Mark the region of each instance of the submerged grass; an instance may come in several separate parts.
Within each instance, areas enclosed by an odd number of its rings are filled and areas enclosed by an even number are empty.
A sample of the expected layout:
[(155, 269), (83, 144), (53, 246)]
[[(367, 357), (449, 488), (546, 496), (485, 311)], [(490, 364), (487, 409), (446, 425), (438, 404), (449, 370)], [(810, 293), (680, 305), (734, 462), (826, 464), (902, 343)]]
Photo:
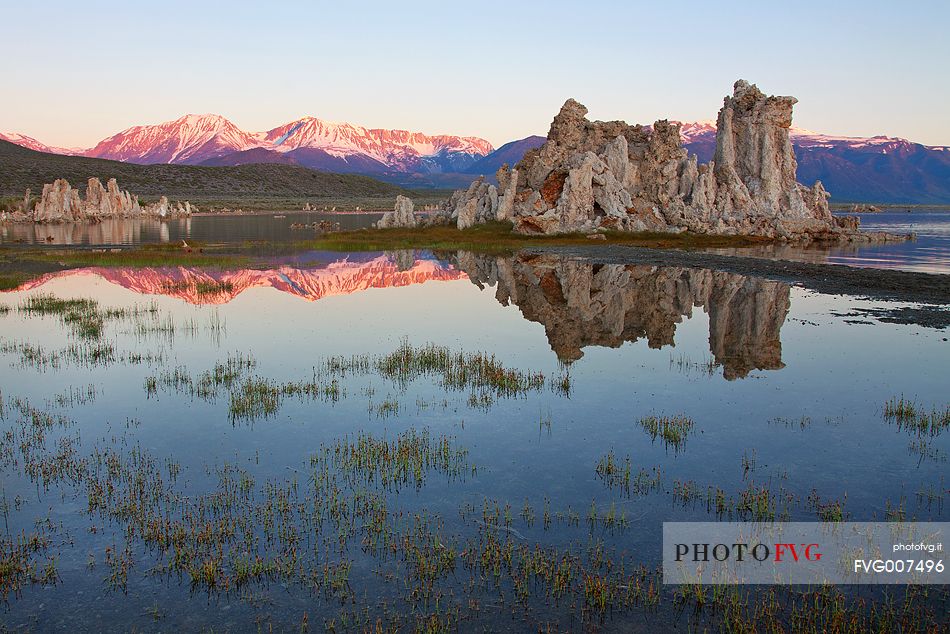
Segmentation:
[(167, 293), (193, 292), (199, 296), (212, 296), (224, 293), (232, 293), (234, 289), (233, 283), (227, 281), (207, 280), (182, 280), (174, 282), (167, 282), (163, 284), (163, 288)]
[[(547, 497), (539, 514), (526, 499), (519, 515), (525, 532), (547, 530), (555, 520), (588, 533), (580, 542), (550, 544), (519, 532), (510, 505), (485, 500), (480, 512), (462, 507), (462, 529), (447, 530), (440, 516), (419, 508), (413, 493), (409, 511), (396, 505), (402, 488), (419, 489), (437, 475), (451, 482), (475, 473), (466, 449), (447, 436), (411, 428), (392, 437), (363, 432), (326, 443), (310, 455), (308, 464), (285, 475), (259, 480), (245, 468), (229, 463), (209, 468), (210, 486), (186, 493), (181, 483), (193, 480), (176, 463), (156, 458), (141, 446), (114, 436), (83, 452), (78, 441), (65, 442), (55, 434), (76, 424), (15, 399), (16, 420), (0, 438), (0, 457), (45, 487), (73, 488), (93, 525), (115, 525), (103, 557), (105, 587), (124, 593), (145, 575), (190, 584), (192, 591), (217, 596), (279, 586), (288, 592), (296, 588), (351, 611), (327, 612), (325, 626), (332, 630), (400, 631), (422, 625), (422, 631), (466, 630), (487, 619), (517, 615), (534, 629), (545, 629), (540, 620), (574, 618), (582, 629), (595, 630), (624, 623), (617, 617), (656, 618), (655, 625), (668, 624), (666, 611), (690, 610), (700, 629), (718, 631), (931, 631), (939, 621), (940, 589), (929, 595), (911, 587), (903, 597), (866, 600), (827, 586), (818, 590), (664, 587), (660, 571), (632, 563), (626, 554), (606, 545), (602, 537), (630, 526), (621, 504), (591, 504), (584, 524), (575, 512), (553, 512)], [(18, 541), (0, 541), (0, 589), (13, 595), (26, 585), (60, 583), (55, 558), (45, 553), (51, 543), (25, 535)], [(735, 501), (721, 503), (746, 520), (768, 521), (778, 516), (779, 496), (751, 482)], [(399, 582), (383, 617), (370, 616), (372, 607), (361, 595), (368, 556), (375, 575)], [(245, 358), (232, 357), (205, 375), (205, 382), (234, 385), (254, 365)], [(610, 452), (597, 463), (597, 474), (616, 483), (633, 482), (628, 463)]]
[(677, 451), (681, 449), (694, 425), (694, 421), (685, 415), (665, 416), (658, 416), (652, 415), (639, 419), (638, 424), (650, 435), (652, 440), (661, 439), (667, 448), (671, 447)]
[(97, 339), (101, 337), (105, 318), (99, 308), (98, 302), (94, 300), (85, 298), (73, 299), (62, 299), (50, 294), (29, 296), (19, 307), (19, 311), (29, 316), (44, 316), (53, 315), (58, 316), (74, 335), (82, 339)]
[(55, 558), (48, 559), (41, 569), (37, 556), (45, 553), (50, 547), (51, 541), (44, 531), (28, 533), (24, 531), (15, 536), (7, 535), (0, 537), (0, 599), (6, 601), (11, 594), (18, 598), (22, 589), (28, 585), (55, 585), (58, 579), (55, 566)]
[(884, 405), (884, 418), (890, 422), (895, 423), (898, 428), (919, 436), (929, 436), (934, 437), (939, 435), (950, 427), (950, 406), (946, 406), (941, 409), (933, 408), (929, 411), (925, 410), (915, 402), (905, 398), (901, 395), (887, 401)]
[[(470, 393), (465, 403), (471, 408), (488, 409), (500, 398), (519, 398), (531, 393), (539, 393), (547, 386), (558, 395), (569, 396), (570, 380), (566, 375), (547, 377), (541, 372), (508, 368), (493, 355), (480, 352), (461, 352), (431, 343), (416, 347), (403, 340), (397, 349), (386, 355), (360, 355), (330, 357), (317, 362), (311, 377), (295, 381), (280, 381), (252, 375), (256, 362), (251, 356), (229, 357), (225, 363), (194, 377), (183, 367), (168, 369), (145, 379), (145, 388), (149, 397), (157, 394), (159, 388), (210, 401), (215, 399), (223, 392), (227, 392), (231, 421), (252, 421), (271, 417), (277, 413), (283, 400), (291, 397), (334, 403), (348, 395), (342, 381), (347, 376), (375, 374), (388, 380), (403, 393), (413, 381), (422, 378), (435, 379), (443, 390)], [(369, 410), (380, 419), (400, 414), (400, 404), (396, 395), (390, 394), (376, 404), (370, 403)], [(449, 407), (447, 399), (442, 407)]]

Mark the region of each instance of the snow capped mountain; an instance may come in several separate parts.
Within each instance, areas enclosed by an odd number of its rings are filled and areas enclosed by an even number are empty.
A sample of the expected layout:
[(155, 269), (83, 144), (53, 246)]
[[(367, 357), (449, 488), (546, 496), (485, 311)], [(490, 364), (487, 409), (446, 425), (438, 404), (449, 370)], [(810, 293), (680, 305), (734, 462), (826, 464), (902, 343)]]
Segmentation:
[(68, 155), (72, 155), (81, 154), (84, 150), (80, 148), (64, 148), (47, 145), (31, 137), (17, 133), (4, 133), (0, 132), (0, 139), (33, 150), (48, 153)]
[[(893, 150), (898, 148), (919, 145), (905, 139), (880, 135), (871, 137), (852, 137), (837, 135), (829, 135), (801, 128), (791, 127), (789, 131), (793, 146), (800, 148), (836, 148), (847, 147), (853, 149), (869, 148), (885, 154), (889, 148)], [(692, 146), (708, 142), (715, 143), (716, 121), (701, 121), (699, 122), (673, 122), (680, 125), (680, 134), (683, 144), (693, 151)], [(942, 150), (946, 148), (939, 146), (920, 146), (933, 150)], [(700, 154), (700, 161), (707, 160), (704, 155)]]
[(189, 114), (175, 120), (155, 125), (134, 126), (105, 139), (89, 150), (67, 150), (48, 146), (30, 137), (18, 134), (0, 135), (2, 139), (39, 151), (63, 154), (72, 154), (144, 164), (166, 163), (224, 165), (244, 164), (250, 161), (290, 163), (322, 170), (379, 174), (394, 172), (405, 173), (427, 173), (460, 172), (477, 160), (493, 151), (491, 144), (481, 138), (446, 135), (430, 135), (402, 130), (371, 129), (347, 123), (335, 123), (308, 116), (265, 132), (245, 132), (223, 116), (212, 114)]
[(172, 121), (154, 125), (132, 127), (102, 141), (93, 148), (82, 154), (88, 157), (103, 158), (143, 164), (162, 163), (195, 164), (207, 159), (250, 148), (260, 144), (260, 136), (242, 131), (224, 117), (213, 114), (195, 115), (189, 114)]
[[(373, 162), (378, 163), (378, 171), (425, 172), (460, 171), (478, 159), (493, 151), (491, 144), (481, 138), (444, 135), (429, 136), (422, 133), (402, 130), (370, 129), (352, 124), (331, 122), (311, 117), (306, 117), (265, 132), (264, 139), (271, 149), (290, 154), (302, 165), (321, 168), (328, 159), (345, 159), (348, 163), (351, 157), (358, 157), (358, 163), (372, 172)], [(319, 150), (319, 153), (303, 152), (299, 150)]]
[(685, 144), (710, 136), (715, 140), (716, 126), (716, 122), (712, 120), (705, 120), (696, 122), (676, 122), (680, 127), (680, 135), (683, 142)]

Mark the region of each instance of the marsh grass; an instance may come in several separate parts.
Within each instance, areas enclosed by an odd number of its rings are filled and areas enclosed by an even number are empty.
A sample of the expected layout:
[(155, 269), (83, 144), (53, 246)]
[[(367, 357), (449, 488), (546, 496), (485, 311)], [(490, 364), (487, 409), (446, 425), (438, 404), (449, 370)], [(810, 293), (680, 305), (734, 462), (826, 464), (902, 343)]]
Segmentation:
[(134, 304), (123, 307), (103, 307), (95, 300), (88, 298), (60, 298), (51, 294), (40, 294), (27, 297), (19, 306), (17, 311), (28, 317), (56, 316), (71, 335), (81, 340), (97, 341), (103, 338), (105, 325), (111, 322), (131, 322), (133, 332), (142, 337), (154, 333), (170, 338), (177, 330), (174, 318), (169, 314), (161, 314), (155, 301), (144, 304)]
[(925, 460), (929, 460), (935, 462), (947, 462), (947, 456), (945, 452), (935, 445), (930, 438), (920, 437), (909, 443), (908, 448), (910, 453), (916, 455), (921, 463)]
[(0, 537), (0, 598), (6, 601), (11, 594), (15, 597), (19, 596), (23, 588), (28, 585), (55, 585), (59, 577), (56, 571), (54, 558), (47, 559), (42, 568), (38, 556), (46, 554), (51, 545), (49, 536), (43, 531), (27, 533), (23, 531), (15, 536), (7, 535)]
[(398, 435), (394, 440), (379, 439), (369, 434), (361, 433), (352, 441), (345, 438), (311, 458), (311, 466), (317, 465), (320, 460), (330, 461), (350, 482), (369, 483), (378, 482), (384, 489), (397, 488), (407, 484), (414, 484), (417, 489), (422, 486), (429, 471), (438, 471), (450, 478), (460, 478), (472, 469), (466, 461), (467, 450), (453, 448), (451, 439), (445, 436), (432, 438), (427, 428), (420, 432), (410, 429)]
[(659, 467), (652, 467), (651, 469), (641, 468), (634, 473), (629, 455), (620, 461), (612, 451), (600, 458), (595, 468), (595, 473), (608, 488), (618, 488), (625, 496), (644, 496), (656, 491), (662, 490), (662, 479)]
[(694, 361), (685, 354), (681, 354), (675, 357), (671, 353), (669, 364), (670, 370), (674, 369), (683, 374), (689, 375), (695, 372), (703, 376), (711, 377), (716, 375), (717, 368), (721, 365), (712, 358), (707, 358), (700, 362)]
[(746, 488), (740, 491), (738, 501), (736, 505), (736, 513), (738, 517), (744, 520), (758, 522), (773, 521), (776, 516), (776, 499), (767, 486), (757, 486), (751, 482)]
[(232, 420), (256, 420), (270, 417), (275, 415), (279, 409), (281, 392), (280, 386), (271, 380), (258, 377), (249, 377), (238, 384), (236, 389), (230, 392), (229, 409)]
[(812, 419), (808, 415), (804, 415), (798, 418), (777, 417), (769, 420), (769, 424), (781, 425), (787, 428), (797, 428), (803, 431), (809, 428), (812, 423)]
[(545, 376), (539, 372), (527, 372), (506, 368), (495, 356), (482, 353), (453, 352), (446, 347), (430, 343), (419, 347), (412, 346), (405, 338), (399, 347), (390, 354), (373, 359), (371, 363), (381, 376), (388, 378), (403, 388), (419, 376), (436, 376), (440, 378), (442, 387), (448, 390), (490, 391), (496, 397), (508, 397), (519, 396), (532, 391), (537, 392), (545, 385)]
[(694, 425), (694, 421), (685, 415), (665, 416), (658, 416), (653, 415), (639, 419), (638, 424), (654, 441), (659, 437), (667, 448), (671, 447), (678, 452), (685, 444), (687, 438)]
[(847, 495), (845, 494), (843, 500), (833, 500), (827, 501), (822, 499), (817, 490), (813, 489), (808, 498), (808, 503), (815, 511), (820, 521), (825, 522), (843, 522), (847, 516), (844, 510), (844, 507), (847, 500)]
[(885, 418), (892, 419), (899, 421), (911, 421), (917, 417), (917, 407), (915, 403), (903, 396), (893, 398), (887, 401), (884, 406), (884, 414)]
[[(661, 571), (632, 563), (626, 555), (606, 545), (602, 537), (630, 527), (621, 504), (592, 504), (586, 515), (589, 534), (579, 543), (549, 544), (527, 537), (514, 528), (510, 504), (485, 499), (480, 512), (474, 506), (462, 508), (462, 531), (447, 531), (440, 516), (418, 508), (407, 510), (396, 505), (401, 489), (421, 489), (436, 475), (451, 483), (475, 472), (466, 450), (449, 437), (413, 428), (392, 437), (363, 433), (330, 441), (311, 454), (309, 464), (284, 476), (258, 480), (250, 470), (229, 462), (210, 468), (210, 488), (184, 493), (177, 463), (158, 459), (129, 439), (113, 437), (96, 443), (91, 451), (67, 450), (53, 432), (73, 428), (76, 423), (14, 399), (17, 421), (12, 427), (13, 437), (0, 437), (0, 457), (12, 450), (21, 456), (16, 467), (35, 480), (59, 474), (57, 483), (76, 492), (92, 523), (114, 525), (115, 540), (108, 540), (100, 568), (93, 557), (89, 573), (101, 575), (106, 588), (125, 593), (148, 574), (171, 583), (182, 582), (211, 599), (280, 587), (283, 593), (298, 588), (333, 605), (353, 606), (341, 612), (329, 610), (325, 623), (331, 630), (381, 631), (381, 623), (393, 624), (392, 630), (455, 631), (489, 607), (481, 601), (500, 601), (523, 618), (537, 609), (547, 614), (573, 614), (582, 628), (595, 630), (621, 623), (614, 616), (687, 610), (703, 629), (728, 632), (793, 631), (931, 631), (939, 621), (940, 596), (912, 587), (896, 600), (855, 598), (834, 587), (816, 589), (664, 588)], [(48, 537), (24, 535), (15, 540), (0, 541), (0, 587), (5, 595), (14, 595), (27, 585), (61, 583)], [(383, 617), (373, 618), (359, 589), (362, 578), (357, 561), (369, 557), (383, 578), (399, 579), (399, 588)], [(527, 499), (519, 512), (524, 526), (547, 530), (555, 522), (579, 528), (578, 513), (555, 511), (546, 497), (539, 518)], [(776, 513), (776, 498), (751, 483), (740, 499), (749, 517), (768, 518)], [(598, 465), (603, 474), (622, 478), (626, 462), (608, 454)], [(211, 375), (221, 382), (241, 382), (237, 368), (247, 364), (237, 359)], [(146, 616), (167, 613), (166, 607), (157, 604)], [(508, 614), (491, 610), (489, 618)]]
[(233, 293), (234, 289), (233, 283), (226, 281), (220, 281), (212, 279), (189, 279), (172, 282), (170, 281), (163, 283), (163, 290), (169, 293), (192, 293), (200, 297), (207, 296), (213, 296)]
[(95, 384), (90, 384), (84, 387), (78, 387), (70, 386), (64, 391), (54, 396), (48, 403), (64, 409), (70, 409), (96, 402), (98, 394), (98, 390)]
[(902, 396), (890, 399), (886, 402), (883, 410), (885, 420), (894, 423), (900, 429), (919, 436), (925, 436), (936, 437), (950, 427), (950, 406), (946, 406), (941, 409), (933, 408), (929, 412), (913, 401), (906, 399)]
[(600, 459), (595, 468), (595, 473), (608, 487), (621, 486), (629, 489), (631, 474), (631, 461), (629, 456), (620, 461), (612, 450)]
[[(539, 393), (548, 384), (556, 393), (563, 394), (564, 376), (548, 378), (541, 372), (520, 370), (506, 367), (494, 356), (478, 352), (455, 352), (445, 347), (429, 343), (422, 346), (414, 346), (403, 340), (397, 349), (386, 355), (360, 355), (330, 357), (316, 362), (311, 378), (294, 381), (279, 381), (249, 374), (257, 363), (251, 356), (243, 356), (239, 359), (229, 358), (226, 363), (193, 377), (185, 367), (177, 367), (146, 378), (145, 387), (148, 396), (155, 396), (159, 388), (213, 402), (224, 391), (229, 396), (231, 420), (251, 421), (271, 417), (276, 414), (285, 398), (295, 398), (334, 404), (348, 395), (342, 380), (350, 376), (377, 375), (391, 382), (401, 393), (406, 391), (411, 383), (421, 378), (433, 379), (445, 391), (468, 392), (466, 403), (469, 407), (488, 410), (499, 398), (519, 398), (531, 393)], [(397, 394), (389, 394), (381, 401), (373, 403), (374, 388), (365, 394), (370, 397), (367, 410), (378, 418), (387, 418), (403, 411)], [(448, 408), (448, 401), (443, 399), (443, 409)], [(542, 414), (540, 423), (543, 428), (546, 422)]]
[(71, 343), (64, 348), (49, 350), (41, 346), (24, 342), (0, 340), (0, 353), (16, 355), (17, 359), (13, 365), (24, 368), (32, 368), (40, 371), (57, 370), (71, 366), (89, 369), (110, 367), (117, 364), (154, 366), (164, 363), (164, 356), (163, 352), (141, 351), (120, 352), (110, 343), (84, 340)]
[(62, 299), (50, 294), (42, 294), (29, 297), (20, 304), (19, 311), (28, 316), (58, 316), (62, 323), (68, 327), (73, 334), (81, 339), (99, 339), (102, 335), (105, 318), (98, 304), (95, 300), (83, 298), (73, 299)]

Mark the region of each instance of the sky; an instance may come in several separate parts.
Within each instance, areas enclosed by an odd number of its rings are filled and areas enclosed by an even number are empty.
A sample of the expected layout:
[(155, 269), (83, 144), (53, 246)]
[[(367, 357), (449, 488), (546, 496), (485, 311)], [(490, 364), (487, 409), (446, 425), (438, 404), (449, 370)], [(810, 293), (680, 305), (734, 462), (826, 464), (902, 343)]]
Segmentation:
[(751, 80), (767, 93), (797, 96), (793, 125), (830, 134), (899, 136), (930, 145), (950, 145), (950, 36), (950, 1), (709, 2), (494, 1), (384, 2), (202, 2), (57, 2), (4, 2), (0, 8), (0, 24), (5, 25), (0, 70), (4, 90), (0, 105), (0, 131), (24, 133), (50, 145), (87, 147), (129, 126), (169, 121), (187, 113), (217, 112), (247, 131), (266, 130), (307, 115), (373, 127), (480, 136), (497, 145), (532, 134), (546, 134), (550, 120), (570, 96), (589, 107), (591, 118), (646, 123), (662, 118), (689, 121), (713, 119), (736, 78)]

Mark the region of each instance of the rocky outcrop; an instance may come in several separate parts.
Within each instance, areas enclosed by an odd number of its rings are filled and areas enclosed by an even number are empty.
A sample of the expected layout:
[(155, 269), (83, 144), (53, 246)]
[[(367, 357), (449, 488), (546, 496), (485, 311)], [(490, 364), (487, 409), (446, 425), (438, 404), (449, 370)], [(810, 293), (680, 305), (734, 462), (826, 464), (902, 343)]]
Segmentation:
[(453, 195), (446, 207), (461, 228), (489, 220), (512, 220), (515, 231), (525, 233), (591, 232), (608, 230), (682, 232), (728, 235), (757, 235), (789, 240), (853, 240), (884, 239), (884, 234), (860, 234), (851, 221), (842, 222), (832, 216), (827, 205), (828, 195), (819, 181), (809, 188), (796, 182), (796, 160), (788, 137), (795, 97), (767, 97), (755, 86), (739, 79), (719, 112), (714, 161), (704, 165), (682, 148), (678, 126), (661, 119), (648, 128), (619, 121), (588, 121), (586, 107), (570, 98), (553, 120), (545, 144), (526, 153), (514, 169), (503, 168), (497, 173), (500, 193), (481, 179)]
[(85, 215), (99, 217), (127, 217), (140, 214), (141, 210), (137, 197), (132, 195), (127, 191), (120, 191), (116, 179), (109, 179), (105, 189), (98, 178), (90, 178), (87, 185), (85, 207)]
[(414, 227), (418, 226), (414, 213), (412, 200), (402, 195), (397, 195), (395, 203), (394, 211), (385, 213), (377, 223), (377, 228)]
[(692, 316), (693, 307), (702, 307), (709, 316), (709, 344), (713, 362), (722, 367), (725, 379), (743, 378), (756, 369), (771, 370), (783, 368), (780, 331), (790, 309), (790, 292), (788, 284), (719, 271), (673, 267), (658, 268), (647, 265), (595, 265), (550, 254), (498, 257), (459, 252), (458, 265), (478, 287), (495, 286), (495, 298), (504, 305), (516, 304), (526, 319), (543, 324), (550, 345), (561, 361), (569, 362), (583, 357), (583, 348), (589, 346), (616, 347), (645, 338), (652, 349), (672, 346), (677, 325)]
[(110, 179), (105, 187), (98, 178), (90, 178), (87, 183), (85, 198), (81, 200), (78, 189), (73, 189), (65, 179), (57, 179), (54, 183), (45, 185), (40, 199), (32, 210), (29, 210), (31, 192), (27, 190), (23, 203), (26, 213), (19, 219), (41, 223), (53, 223), (90, 221), (95, 222), (105, 219), (149, 216), (162, 218), (190, 216), (193, 210), (189, 202), (179, 202), (173, 207), (164, 195), (158, 202), (143, 208), (140, 204), (137, 196), (119, 189), (116, 179)]
[(33, 211), (32, 219), (37, 223), (68, 222), (75, 222), (83, 219), (83, 207), (77, 190), (73, 189), (65, 179), (58, 179), (51, 184), (45, 184), (40, 198)]
[(496, 220), (498, 219), (499, 203), (498, 188), (494, 185), (485, 181), (484, 177), (480, 177), (471, 184), (467, 190), (459, 190), (454, 193), (443, 208), (443, 212), (448, 219), (456, 223), (459, 229), (464, 229), (474, 225)]

